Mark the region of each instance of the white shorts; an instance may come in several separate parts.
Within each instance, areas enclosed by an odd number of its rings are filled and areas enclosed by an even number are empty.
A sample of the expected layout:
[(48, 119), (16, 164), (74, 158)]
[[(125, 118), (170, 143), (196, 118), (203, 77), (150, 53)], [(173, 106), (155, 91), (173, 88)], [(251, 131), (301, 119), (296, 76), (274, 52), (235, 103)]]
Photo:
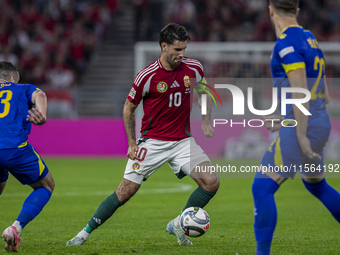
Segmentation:
[[(207, 161), (211, 162), (208, 157), (201, 148), (201, 147), (196, 144), (194, 138), (190, 137), (178, 141), (164, 141), (153, 139), (139, 139), (137, 142), (139, 149), (138, 153), (139, 160), (133, 160), (129, 159), (127, 163), (124, 175), (124, 178), (136, 183), (140, 184), (156, 171), (160, 167), (167, 162), (175, 175), (180, 178), (186, 175), (190, 175), (191, 170), (200, 163)], [(188, 164), (191, 165), (184, 168), (181, 168)]]

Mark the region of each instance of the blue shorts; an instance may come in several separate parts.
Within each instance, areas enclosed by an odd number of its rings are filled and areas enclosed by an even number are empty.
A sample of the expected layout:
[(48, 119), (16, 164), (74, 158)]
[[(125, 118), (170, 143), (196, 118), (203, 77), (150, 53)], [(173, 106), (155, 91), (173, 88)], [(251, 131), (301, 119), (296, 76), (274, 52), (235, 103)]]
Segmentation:
[(321, 161), (317, 162), (310, 159), (303, 154), (298, 141), (296, 133), (296, 128), (290, 127), (282, 128), (276, 138), (272, 143), (262, 159), (261, 165), (264, 166), (286, 178), (293, 178), (297, 172), (299, 172), (310, 177), (320, 174), (324, 172), (324, 168), (323, 149), (330, 135), (330, 127), (326, 127), (308, 126), (306, 135), (310, 139), (312, 150), (322, 156)]
[(38, 181), (42, 179), (46, 176), (49, 171), (45, 163), (40, 156), (35, 150), (28, 142), (27, 146), (21, 148), (7, 149), (0, 149), (0, 183), (7, 181), (9, 172), (19, 181), (23, 184), (33, 184)]

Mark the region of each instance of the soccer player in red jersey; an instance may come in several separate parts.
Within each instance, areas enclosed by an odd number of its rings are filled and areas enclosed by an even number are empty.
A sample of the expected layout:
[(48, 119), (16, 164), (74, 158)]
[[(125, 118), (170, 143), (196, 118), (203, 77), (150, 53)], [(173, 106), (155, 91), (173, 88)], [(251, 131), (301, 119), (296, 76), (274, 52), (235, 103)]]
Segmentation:
[[(104, 200), (99, 206), (84, 229), (78, 233), (76, 237), (67, 242), (67, 245), (82, 245), (88, 238), (91, 232), (96, 229), (112, 216), (116, 209), (128, 201), (138, 190), (143, 180), (145, 180), (166, 162), (179, 179), (188, 174), (200, 186), (192, 193), (183, 209), (194, 206), (203, 208), (216, 193), (219, 187), (219, 178), (215, 172), (205, 171), (197, 171), (197, 169), (208, 169), (211, 163), (208, 157), (196, 143), (190, 132), (190, 123), (191, 97), (194, 87), (190, 82), (193, 78), (198, 82), (204, 81), (203, 67), (199, 61), (184, 57), (184, 53), (190, 38), (185, 28), (177, 24), (171, 23), (162, 29), (159, 36), (159, 42), (162, 52), (160, 57), (137, 74), (130, 92), (125, 103), (123, 111), (123, 117), (129, 145), (127, 155), (129, 159), (127, 163), (123, 179), (115, 192)], [(180, 226), (180, 215), (168, 223), (166, 230), (175, 236), (179, 245), (192, 245)], [(144, 115), (142, 121), (141, 136), (136, 142), (135, 133), (135, 110), (143, 99)], [(213, 137), (214, 131), (210, 124), (211, 107), (208, 106), (208, 114), (203, 116), (202, 130), (207, 137)]]

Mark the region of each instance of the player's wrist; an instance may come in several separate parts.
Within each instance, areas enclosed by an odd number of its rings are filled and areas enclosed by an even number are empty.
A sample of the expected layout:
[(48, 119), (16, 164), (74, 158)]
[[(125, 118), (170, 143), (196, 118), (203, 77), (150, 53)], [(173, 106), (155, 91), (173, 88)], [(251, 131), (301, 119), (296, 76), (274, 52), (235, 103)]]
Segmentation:
[(306, 136), (306, 134), (305, 133), (301, 133), (297, 132), (297, 136), (298, 140), (304, 139)]
[(129, 139), (128, 143), (129, 147), (136, 145), (137, 145), (136, 141), (133, 139)]
[(202, 124), (205, 125), (211, 125), (211, 120), (209, 119), (203, 119)]

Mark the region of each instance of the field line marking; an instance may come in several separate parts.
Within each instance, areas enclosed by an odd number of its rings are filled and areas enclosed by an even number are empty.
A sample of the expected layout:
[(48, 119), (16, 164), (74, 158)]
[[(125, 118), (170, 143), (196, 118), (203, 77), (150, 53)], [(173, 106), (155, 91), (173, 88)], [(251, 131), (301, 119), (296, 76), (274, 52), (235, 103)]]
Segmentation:
[[(171, 183), (171, 185), (172, 184), (177, 187), (167, 188), (146, 189), (142, 189), (140, 190), (135, 194), (155, 194), (174, 193), (179, 193), (189, 191), (193, 189), (193, 185), (187, 184)], [(63, 196), (67, 197), (88, 196), (98, 196), (109, 195), (113, 193), (113, 189), (109, 191), (89, 191), (85, 192), (81, 191), (63, 192), (59, 192), (57, 191), (52, 194), (53, 197), (57, 196), (58, 197)], [(0, 196), (3, 197), (8, 197), (12, 198), (19, 197), (26, 197), (30, 194), (27, 192), (23, 193), (23, 192), (20, 193), (4, 193)], [(170, 184), (170, 183), (166, 182), (158, 183), (159, 184), (164, 184), (162, 183)]]

